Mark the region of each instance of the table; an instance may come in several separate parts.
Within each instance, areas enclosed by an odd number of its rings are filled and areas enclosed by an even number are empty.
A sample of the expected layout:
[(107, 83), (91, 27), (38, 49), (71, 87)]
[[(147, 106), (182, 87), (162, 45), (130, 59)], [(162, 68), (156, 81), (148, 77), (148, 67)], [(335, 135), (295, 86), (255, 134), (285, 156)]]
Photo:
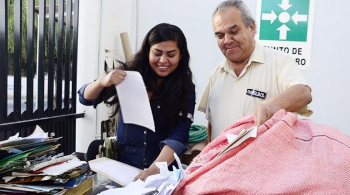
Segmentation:
[(92, 187), (88, 191), (83, 194), (86, 195), (95, 195), (101, 193), (103, 191), (107, 190), (109, 189), (104, 186), (108, 185), (116, 187), (124, 187), (116, 183), (104, 176), (100, 174), (94, 173), (92, 177), (92, 182), (93, 180)]

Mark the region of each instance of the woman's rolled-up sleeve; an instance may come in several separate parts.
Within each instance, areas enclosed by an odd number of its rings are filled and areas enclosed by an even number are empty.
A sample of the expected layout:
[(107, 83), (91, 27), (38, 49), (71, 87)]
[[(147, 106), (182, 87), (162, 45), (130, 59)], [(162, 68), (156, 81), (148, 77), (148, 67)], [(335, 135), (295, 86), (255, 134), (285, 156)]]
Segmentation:
[(103, 89), (103, 90), (97, 98), (93, 100), (88, 100), (84, 98), (84, 94), (85, 88), (86, 88), (88, 84), (83, 85), (77, 92), (79, 96), (79, 102), (84, 105), (89, 106), (93, 105), (94, 108), (96, 108), (98, 104), (100, 104), (103, 100), (103, 96), (105, 89)]
[(193, 90), (191, 94), (190, 101), (190, 107), (189, 112), (186, 118), (187, 119), (181, 120), (179, 117), (179, 120), (176, 126), (173, 126), (170, 130), (168, 138), (165, 140), (160, 142), (160, 148), (164, 148), (164, 145), (168, 145), (170, 147), (175, 151), (178, 156), (182, 155), (187, 150), (186, 145), (189, 138), (189, 130), (193, 122), (193, 118), (195, 105), (195, 90), (193, 86)]

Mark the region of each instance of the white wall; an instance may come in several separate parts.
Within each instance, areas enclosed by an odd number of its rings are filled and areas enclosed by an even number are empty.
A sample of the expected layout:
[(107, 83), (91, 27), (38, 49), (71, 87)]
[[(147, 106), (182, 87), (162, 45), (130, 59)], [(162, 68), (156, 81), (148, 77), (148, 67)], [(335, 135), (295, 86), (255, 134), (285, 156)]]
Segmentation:
[[(350, 108), (350, 88), (347, 83), (350, 83), (350, 65), (346, 58), (349, 52), (348, 45), (350, 45), (350, 13), (347, 11), (350, 6), (350, 1), (346, 0), (340, 0), (335, 2), (327, 1), (316, 1), (313, 38), (310, 70), (301, 72), (312, 89), (313, 101), (311, 104), (314, 114), (310, 117), (314, 122), (331, 126), (336, 128), (346, 134), (350, 136), (350, 127), (348, 111)], [(211, 20), (211, 16), (214, 9), (222, 0), (148, 0), (146, 1), (139, 1), (137, 47), (139, 48), (146, 33), (155, 25), (159, 23), (166, 22), (179, 26), (184, 32), (187, 38), (191, 59), (191, 67), (194, 74), (197, 94), (197, 106), (199, 102), (206, 85), (211, 72), (224, 58), (217, 46), (213, 33)], [(204, 114), (200, 112), (195, 112), (195, 123), (205, 125), (207, 124)], [(255, 18), (257, 0), (245, 0)]]
[[(84, 84), (91, 81), (92, 79), (97, 78), (98, 74), (98, 67), (95, 65), (99, 63), (99, 47), (100, 43), (99, 39), (100, 33), (100, 17), (101, 1), (80, 1), (79, 17), (78, 54), (77, 85), (78, 89)], [(85, 117), (77, 120), (76, 125), (76, 152), (86, 152), (88, 146), (91, 141), (94, 140), (95, 129), (97, 128), (96, 121), (96, 115), (94, 109), (91, 107), (87, 107), (80, 105), (82, 104), (77, 103), (77, 113), (85, 112)]]
[(315, 15), (313, 39), (310, 71), (303, 71), (303, 74), (309, 84), (312, 88), (313, 101), (312, 106), (314, 113), (311, 118), (315, 122), (332, 126), (350, 136), (350, 117), (349, 113), (350, 107), (350, 76), (350, 63), (347, 57), (349, 56), (350, 34), (350, 13), (348, 10), (350, 7), (350, 1), (344, 0), (340, 0), (335, 2), (325, 1), (316, 1), (315, 10)]
[[(78, 89), (85, 84), (91, 82), (105, 74), (104, 69), (104, 61), (108, 58), (114, 58), (123, 61), (124, 59), (123, 51), (119, 34), (122, 32), (128, 32), (130, 36), (135, 36), (134, 29), (136, 23), (132, 13), (134, 1), (126, 0), (103, 0), (98, 1), (94, 0), (86, 0), (80, 1), (79, 18), (78, 56), (78, 66), (77, 85)], [(103, 104), (101, 104), (95, 109), (92, 107), (84, 106), (77, 102), (77, 113), (85, 112), (85, 117), (77, 120), (76, 127), (77, 129), (76, 152), (86, 152), (89, 145), (93, 140), (100, 138), (101, 125), (101, 121), (107, 120), (112, 111)], [(135, 44), (135, 41), (131, 41), (131, 44)]]

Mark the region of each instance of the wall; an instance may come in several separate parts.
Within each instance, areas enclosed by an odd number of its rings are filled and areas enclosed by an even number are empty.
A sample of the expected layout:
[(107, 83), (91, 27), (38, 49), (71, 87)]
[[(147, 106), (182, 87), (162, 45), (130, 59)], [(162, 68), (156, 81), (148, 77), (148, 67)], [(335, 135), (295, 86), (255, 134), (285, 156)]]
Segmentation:
[[(330, 1), (316, 1), (311, 60), (310, 70), (301, 72), (312, 89), (313, 101), (311, 104), (314, 114), (310, 117), (314, 122), (328, 125), (336, 128), (346, 134), (350, 136), (350, 126), (348, 112), (350, 109), (350, 87), (346, 85), (350, 82), (350, 68), (349, 63), (346, 59), (348, 52), (347, 46), (350, 45), (350, 25), (348, 8), (350, 7), (350, 1), (344, 0), (340, 0), (335, 3)], [(171, 0), (148, 0), (146, 1), (138, 1), (139, 5), (138, 19), (137, 48), (139, 48), (143, 38), (148, 31), (155, 25), (162, 22), (165, 22), (177, 25), (184, 31), (188, 41), (188, 45), (191, 56), (191, 67), (194, 74), (197, 94), (197, 106), (199, 102), (206, 85), (211, 72), (224, 58), (217, 46), (213, 33), (211, 20), (211, 16), (214, 9), (222, 0), (179, 0), (175, 1)], [(207, 124), (204, 114), (200, 112), (195, 112), (195, 123), (205, 125)], [(245, 0), (251, 11), (255, 18), (257, 0)]]
[[(136, 11), (134, 9), (134, 1), (126, 0), (85, 0), (80, 2), (79, 21), (78, 57), (78, 70), (77, 87), (78, 89), (85, 84), (91, 82), (105, 74), (104, 67), (104, 61), (112, 62), (115, 58), (124, 62), (124, 57), (120, 37), (120, 32), (128, 32), (130, 36), (135, 36), (134, 29), (136, 24), (135, 19), (136, 14), (131, 14)], [(92, 107), (81, 105), (78, 101), (77, 106), (77, 113), (85, 112), (85, 117), (77, 120), (77, 129), (76, 152), (86, 152), (89, 145), (93, 140), (100, 138), (101, 125), (101, 121), (108, 119), (112, 111), (103, 104), (101, 104), (95, 109)], [(135, 45), (135, 39), (133, 39), (130, 44)], [(109, 62), (109, 68), (112, 68), (112, 64)]]
[(349, 121), (350, 117), (348, 113), (350, 109), (350, 88), (348, 85), (350, 82), (350, 64), (346, 57), (349, 55), (350, 36), (350, 13), (347, 11), (350, 6), (350, 1), (341, 0), (336, 2), (320, 1), (316, 1), (313, 39), (311, 63), (310, 71), (304, 71), (303, 73), (307, 81), (312, 88), (313, 101), (311, 105), (314, 111), (311, 119), (318, 123), (329, 125), (334, 127), (350, 136), (350, 125)]
[[(97, 78), (98, 74), (98, 67), (95, 65), (99, 63), (99, 51), (100, 21), (100, 17), (101, 1), (80, 1), (79, 15), (78, 48), (78, 66), (77, 85), (78, 89), (85, 83), (90, 82), (89, 79)], [(77, 113), (85, 112), (85, 117), (77, 120), (76, 125), (77, 138), (76, 143), (76, 152), (86, 152), (89, 143), (94, 139), (95, 129), (97, 128), (96, 123), (96, 115), (95, 110), (91, 107), (85, 107), (78, 103), (77, 104)]]

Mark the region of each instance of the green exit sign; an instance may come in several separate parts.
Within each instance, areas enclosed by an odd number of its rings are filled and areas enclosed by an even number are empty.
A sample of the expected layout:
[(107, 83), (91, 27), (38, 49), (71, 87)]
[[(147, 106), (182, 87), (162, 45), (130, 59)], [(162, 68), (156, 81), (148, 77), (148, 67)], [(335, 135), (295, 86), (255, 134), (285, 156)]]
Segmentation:
[(260, 40), (292, 41), (303, 42), (307, 42), (308, 32), (309, 14), (310, 0), (261, 0), (261, 4), (260, 27), (259, 34)]

